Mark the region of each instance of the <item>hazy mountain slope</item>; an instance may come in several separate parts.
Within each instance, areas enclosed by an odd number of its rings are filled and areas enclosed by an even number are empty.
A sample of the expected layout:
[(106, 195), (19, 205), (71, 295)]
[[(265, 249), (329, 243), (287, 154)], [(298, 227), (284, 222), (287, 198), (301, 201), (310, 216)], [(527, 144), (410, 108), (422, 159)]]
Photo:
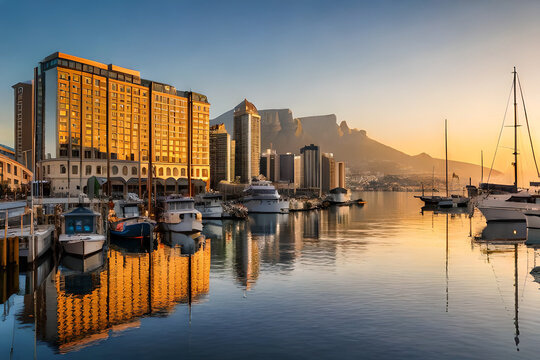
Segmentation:
[[(258, 110), (261, 117), (261, 127), (262, 149), (273, 147), (280, 153), (290, 152), (299, 154), (299, 149), (305, 145), (313, 143), (320, 146), (322, 152), (332, 152), (337, 160), (346, 161), (348, 167), (356, 170), (378, 172), (386, 174), (431, 174), (434, 168), (437, 175), (444, 174), (445, 166), (444, 160), (435, 159), (424, 153), (414, 156), (409, 155), (369, 138), (365, 130), (350, 129), (344, 120), (338, 126), (335, 114), (294, 118), (291, 109)], [(480, 166), (462, 162), (450, 161), (449, 168), (450, 173), (456, 173), (464, 183), (471, 176), (475, 181), (480, 175)], [(224, 123), (231, 136), (233, 131), (233, 111), (231, 110), (212, 120), (210, 124)]]

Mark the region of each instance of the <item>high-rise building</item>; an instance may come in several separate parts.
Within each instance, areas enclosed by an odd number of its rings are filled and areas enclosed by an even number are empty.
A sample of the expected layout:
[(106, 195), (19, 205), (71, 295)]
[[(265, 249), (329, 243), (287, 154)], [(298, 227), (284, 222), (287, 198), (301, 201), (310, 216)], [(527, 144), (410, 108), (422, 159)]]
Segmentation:
[(231, 158), (230, 154), (231, 148), (231, 141), (230, 136), (226, 130), (224, 124), (219, 124), (210, 127), (210, 169), (211, 187), (216, 190), (219, 182), (223, 180), (227, 181), (231, 181), (231, 172), (230, 174), (231, 166)]
[(235, 148), (235, 177), (239, 177), (241, 183), (246, 183), (250, 182), (252, 178), (260, 174), (259, 170), (261, 150), (260, 117), (255, 106), (246, 99), (234, 108), (234, 139), (236, 143)]
[(303, 178), (302, 157), (299, 155), (295, 155), (294, 158), (294, 184), (295, 188), (300, 188), (303, 180)]
[(294, 184), (295, 188), (300, 187), (301, 183), (301, 174), (302, 170), (301, 163), (301, 156), (290, 153), (289, 153), (279, 155), (280, 175), (280, 181), (285, 181), (291, 184)]
[(329, 192), (329, 190), (336, 188), (336, 163), (332, 153), (322, 153), (321, 170), (321, 190), (324, 192)]
[(236, 143), (234, 139), (231, 139), (230, 144), (230, 173), (231, 181), (235, 181), (235, 149)]
[(345, 163), (343, 162), (337, 162), (336, 165), (336, 177), (337, 187), (345, 188)]
[(280, 180), (280, 156), (275, 152), (277, 151), (272, 149), (268, 149), (261, 155), (260, 162), (260, 173), (266, 177), (266, 179), (271, 181), (276, 182)]
[(145, 187), (151, 160), (154, 175), (158, 180), (158, 189), (178, 189), (182, 182), (187, 188), (187, 169), (191, 164), (191, 174), (195, 184), (203, 182), (209, 187), (209, 103), (206, 96), (192, 92), (177, 91), (173, 86), (140, 78), (140, 72), (113, 65), (101, 63), (57, 52), (45, 58), (35, 70), (36, 98), (36, 158), (40, 165), (36, 170), (36, 178), (51, 181), (51, 191), (56, 194), (78, 194), (90, 176), (106, 177), (109, 170), (113, 192), (135, 191), (143, 179)]
[(12, 86), (14, 90), (14, 140), (15, 160), (22, 164), (29, 169), (33, 168), (32, 160), (33, 154), (33, 140), (32, 136), (33, 132), (32, 128), (33, 108), (33, 85), (31, 81), (26, 82), (20, 82)]
[(319, 147), (313, 144), (308, 145), (300, 149), (302, 160), (303, 178), (302, 187), (307, 188), (316, 189), (320, 189), (321, 183), (321, 160), (320, 156)]

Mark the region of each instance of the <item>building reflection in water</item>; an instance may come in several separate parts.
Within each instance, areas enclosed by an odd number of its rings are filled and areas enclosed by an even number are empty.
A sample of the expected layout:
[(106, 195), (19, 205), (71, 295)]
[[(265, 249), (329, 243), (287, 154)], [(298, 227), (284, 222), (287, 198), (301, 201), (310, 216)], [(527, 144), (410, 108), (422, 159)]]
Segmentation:
[[(294, 270), (296, 261), (301, 257), (314, 263), (327, 264), (335, 261), (336, 251), (336, 242), (319, 242), (321, 228), (322, 216), (320, 211), (310, 211), (285, 214), (250, 214), (248, 221), (223, 220), (209, 228), (205, 227), (202, 233), (215, 239), (212, 246), (212, 269), (215, 274), (225, 273), (233, 268), (233, 275), (239, 285), (245, 290), (251, 290), (263, 272), (285, 272)], [(341, 218), (347, 218), (346, 211), (340, 210)], [(330, 221), (326, 215), (325, 221), (334, 222), (334, 217)]]
[[(169, 240), (181, 246), (170, 247), (158, 242), (156, 249), (148, 252), (139, 252), (113, 244), (106, 254), (98, 254), (85, 259), (67, 257), (63, 259), (59, 268), (52, 270), (36, 292), (37, 308), (37, 335), (39, 339), (45, 341), (61, 353), (79, 349), (100, 340), (108, 338), (110, 333), (140, 326), (140, 316), (162, 316), (172, 312), (178, 303), (198, 302), (209, 290), (210, 256), (210, 241), (200, 241), (198, 236), (191, 239), (191, 244), (186, 238), (178, 239), (169, 236)], [(24, 323), (33, 323), (34, 301), (32, 294), (24, 297), (24, 308), (17, 318)]]

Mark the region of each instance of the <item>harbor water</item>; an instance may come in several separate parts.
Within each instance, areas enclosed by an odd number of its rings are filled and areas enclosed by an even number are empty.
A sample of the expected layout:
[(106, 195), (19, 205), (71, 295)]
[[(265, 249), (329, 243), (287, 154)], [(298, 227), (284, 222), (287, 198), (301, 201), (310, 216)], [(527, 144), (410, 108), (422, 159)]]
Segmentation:
[(162, 235), (154, 244), (113, 241), (106, 251), (85, 259), (50, 254), (41, 260), (36, 270), (14, 265), (0, 272), (2, 312), (0, 319), (0, 359), (93, 359), (98, 358), (167, 359), (171, 358), (344, 359), (482, 359), (535, 358), (540, 350), (540, 274), (533, 270), (540, 261), (536, 249), (524, 245), (525, 223), (486, 224), (480, 213), (421, 211), (422, 202), (409, 193), (367, 192), (354, 195), (368, 201), (365, 206), (347, 206), (307, 212), (250, 215), (247, 221), (222, 220), (205, 223), (202, 236)]

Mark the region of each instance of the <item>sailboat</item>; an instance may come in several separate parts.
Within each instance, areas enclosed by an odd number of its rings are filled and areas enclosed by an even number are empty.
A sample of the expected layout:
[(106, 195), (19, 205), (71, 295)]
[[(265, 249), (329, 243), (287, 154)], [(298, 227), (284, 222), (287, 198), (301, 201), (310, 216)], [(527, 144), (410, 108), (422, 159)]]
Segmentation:
[(446, 197), (440, 199), (437, 205), (441, 208), (464, 207), (468, 205), (469, 199), (463, 196), (455, 195), (449, 196), (448, 179), (448, 161), (447, 130), (447, 120), (445, 120), (445, 177)]
[[(513, 164), (514, 168), (514, 184), (505, 188), (511, 188), (510, 193), (499, 195), (494, 195), (488, 194), (479, 200), (477, 206), (484, 216), (487, 222), (496, 221), (526, 221), (524, 212), (533, 213), (531, 219), (534, 219), (534, 212), (540, 210), (540, 195), (531, 193), (527, 190), (518, 191), (518, 160), (517, 137), (517, 129), (518, 125), (517, 120), (517, 73), (514, 66), (513, 77), (514, 117), (514, 160)], [(520, 85), (521, 98), (523, 102), (524, 112), (528, 127), (527, 113), (525, 109), (525, 105)], [(536, 161), (531, 140), (531, 147), (536, 166)], [(485, 188), (484, 184), (481, 184), (481, 188)], [(504, 187), (504, 185), (496, 185), (499, 187)], [(529, 129), (529, 138), (531, 138), (530, 133)]]

